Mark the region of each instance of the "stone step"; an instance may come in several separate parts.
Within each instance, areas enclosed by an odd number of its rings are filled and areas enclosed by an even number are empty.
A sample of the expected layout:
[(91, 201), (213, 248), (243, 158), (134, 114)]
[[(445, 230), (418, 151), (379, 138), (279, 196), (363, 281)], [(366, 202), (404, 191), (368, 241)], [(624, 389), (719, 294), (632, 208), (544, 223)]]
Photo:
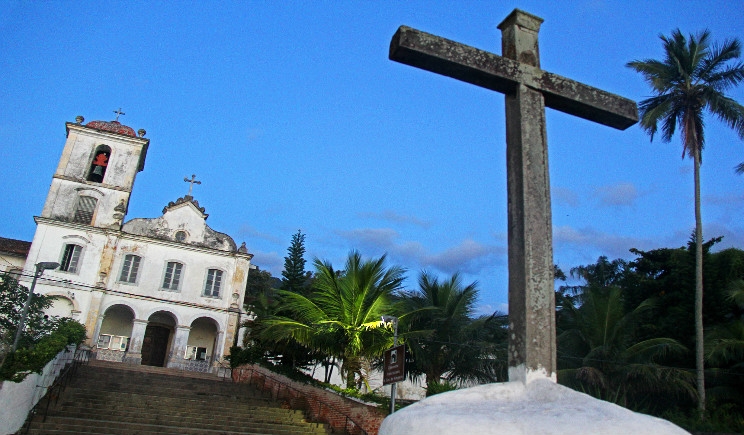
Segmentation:
[(118, 363), (107, 363), (81, 367), (76, 377), (51, 407), (45, 423), (40, 417), (33, 420), (28, 434), (75, 434), (94, 435), (99, 434), (156, 435), (324, 435), (330, 432), (326, 425), (308, 422), (303, 411), (286, 409), (281, 404), (252, 386), (224, 381), (213, 375), (185, 373), (179, 370), (127, 365)]
[(113, 382), (100, 383), (98, 382), (91, 382), (86, 384), (78, 383), (71, 384), (68, 388), (73, 389), (87, 389), (93, 392), (98, 392), (115, 391), (120, 393), (143, 394), (141, 395), (164, 397), (195, 397), (200, 398), (212, 396), (212, 397), (225, 399), (236, 398), (269, 398), (270, 394), (262, 392), (253, 388), (235, 389), (221, 389), (216, 387), (207, 389), (201, 388), (192, 388), (177, 385), (166, 387), (159, 385), (155, 385), (151, 386), (134, 384), (124, 385)]
[(297, 417), (266, 414), (259, 413), (245, 416), (215, 416), (207, 415), (163, 413), (145, 414), (138, 412), (95, 410), (84, 410), (64, 409), (51, 414), (55, 417), (65, 417), (106, 421), (107, 420), (117, 420), (151, 424), (157, 424), (174, 426), (207, 427), (214, 425), (225, 427), (241, 427), (275, 425), (279, 424), (288, 426), (307, 427), (317, 428), (323, 425), (307, 422), (303, 416)]
[(206, 408), (203, 404), (196, 402), (179, 406), (173, 406), (155, 403), (135, 402), (126, 402), (111, 404), (105, 401), (81, 401), (64, 398), (54, 408), (54, 414), (62, 414), (66, 412), (87, 412), (129, 414), (157, 413), (165, 411), (172, 415), (186, 416), (197, 415), (208, 415), (212, 418), (230, 418), (234, 416), (241, 416), (246, 419), (255, 416), (272, 419), (300, 420), (305, 421), (305, 415), (303, 411), (286, 409), (275, 407), (257, 406), (249, 404), (242, 406), (233, 404), (219, 409)]
[(100, 420), (73, 418), (65, 418), (56, 417), (48, 418), (46, 422), (35, 422), (32, 426), (28, 434), (81, 434), (134, 435), (307, 435), (326, 435), (328, 431), (316, 431), (311, 428), (297, 428), (278, 425), (273, 427), (256, 429), (250, 428), (221, 428), (217, 429), (135, 423), (112, 420)]
[(204, 412), (217, 412), (224, 410), (231, 412), (238, 412), (245, 409), (251, 409), (256, 407), (275, 408), (280, 408), (280, 404), (267, 397), (238, 396), (190, 395), (179, 397), (167, 397), (140, 393), (105, 391), (101, 390), (91, 391), (77, 389), (69, 387), (56, 402), (62, 405), (66, 404), (89, 407), (94, 406), (106, 406), (114, 408), (127, 407), (136, 407), (143, 408), (156, 406), (161, 407), (169, 407), (185, 409), (200, 409)]
[(272, 422), (249, 422), (231, 423), (215, 420), (206, 423), (202, 421), (193, 422), (185, 420), (180, 420), (149, 418), (135, 418), (131, 420), (127, 420), (112, 416), (101, 418), (56, 415), (48, 417), (46, 423), (41, 424), (40, 427), (49, 429), (76, 426), (83, 424), (92, 427), (108, 426), (124, 427), (134, 430), (151, 430), (155, 427), (166, 428), (180, 428), (184, 433), (200, 430), (227, 431), (257, 433), (266, 433), (281, 432), (318, 435), (327, 433), (324, 426), (316, 424), (295, 422), (290, 424), (282, 421)]

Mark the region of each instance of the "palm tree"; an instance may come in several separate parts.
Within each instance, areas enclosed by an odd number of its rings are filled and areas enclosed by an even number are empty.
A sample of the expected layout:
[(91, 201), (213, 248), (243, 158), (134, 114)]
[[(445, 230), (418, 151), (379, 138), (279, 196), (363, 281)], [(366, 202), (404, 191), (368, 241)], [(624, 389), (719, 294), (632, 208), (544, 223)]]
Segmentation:
[(364, 261), (359, 253), (355, 251), (349, 254), (343, 271), (336, 271), (330, 263), (315, 259), (316, 278), (314, 282), (314, 291), (308, 296), (288, 291), (280, 291), (281, 303), (286, 315), (270, 317), (262, 322), (262, 337), (278, 341), (285, 340), (294, 340), (303, 345), (337, 359), (342, 362), (342, 370), (346, 375), (346, 388), (355, 388), (357, 374), (361, 379), (362, 359), (378, 357), (392, 344), (392, 336), (381, 322), (381, 315), (390, 314), (392, 294), (401, 289), (405, 270), (396, 266), (385, 268), (385, 257)]
[(706, 111), (716, 116), (744, 138), (744, 107), (723, 93), (744, 80), (744, 64), (737, 62), (732, 65), (728, 62), (738, 60), (741, 49), (738, 39), (727, 40), (721, 45), (711, 46), (709, 31), (705, 31), (697, 35), (690, 35), (689, 42), (677, 28), (669, 37), (661, 35), (666, 58), (662, 61), (650, 59), (630, 62), (626, 65), (642, 74), (646, 82), (651, 86), (654, 96), (639, 102), (640, 126), (650, 134), (652, 140), (661, 122), (662, 141), (670, 142), (679, 126), (683, 147), (683, 158), (688, 155), (694, 163), (695, 231), (696, 253), (695, 325), (696, 333), (696, 362), (698, 401), (698, 408), (702, 418), (705, 410), (704, 347), (702, 309), (703, 300), (702, 249), (703, 238), (700, 205), (700, 172), (701, 156), (704, 145), (704, 115)]
[(558, 341), (558, 354), (559, 362), (558, 379), (560, 383), (585, 392), (601, 399), (627, 406), (631, 404), (637, 409), (646, 409), (653, 406), (653, 402), (641, 403), (653, 396), (671, 397), (678, 394), (694, 395), (692, 380), (684, 369), (668, 367), (659, 364), (666, 354), (685, 351), (683, 346), (673, 339), (657, 337), (640, 340), (636, 333), (642, 319), (655, 306), (652, 300), (646, 300), (630, 311), (626, 311), (623, 293), (620, 287), (613, 285), (608, 287), (591, 285), (580, 287), (572, 287), (573, 291), (579, 292), (578, 298), (570, 300), (561, 307)]
[(400, 311), (406, 313), (401, 316), (403, 335), (414, 359), (407, 367), (408, 374), (414, 377), (426, 375), (427, 391), (437, 391), (437, 386), (443, 378), (450, 380), (489, 382), (495, 381), (498, 368), (495, 342), (500, 334), (504, 336), (502, 342), (506, 343), (506, 329), (498, 316), (487, 316), (474, 319), (473, 314), (478, 295), (477, 282), (465, 286), (457, 273), (450, 278), (442, 281), (424, 271), (419, 277), (419, 290), (402, 293)]

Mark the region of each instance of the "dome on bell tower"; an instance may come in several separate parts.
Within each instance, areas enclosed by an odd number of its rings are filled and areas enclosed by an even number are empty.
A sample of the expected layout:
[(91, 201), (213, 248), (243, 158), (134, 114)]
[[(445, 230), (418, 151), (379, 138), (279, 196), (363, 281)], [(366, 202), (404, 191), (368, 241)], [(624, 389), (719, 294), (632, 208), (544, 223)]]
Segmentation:
[(104, 131), (125, 135), (133, 137), (137, 137), (136, 133), (131, 127), (124, 125), (117, 121), (90, 121), (85, 126), (99, 130)]

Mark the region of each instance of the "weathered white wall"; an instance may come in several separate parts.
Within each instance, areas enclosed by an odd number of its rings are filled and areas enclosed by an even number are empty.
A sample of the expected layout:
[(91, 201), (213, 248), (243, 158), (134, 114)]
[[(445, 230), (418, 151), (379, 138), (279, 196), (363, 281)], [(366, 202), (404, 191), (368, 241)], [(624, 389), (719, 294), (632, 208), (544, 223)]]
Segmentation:
[(13, 270), (23, 269), (25, 264), (26, 258), (22, 256), (13, 255), (9, 254), (0, 254), (0, 272), (4, 272), (8, 271)]
[(20, 384), (8, 381), (0, 383), (0, 435), (12, 434), (22, 427), (29, 412), (44, 395), (47, 387), (51, 385), (65, 364), (71, 361), (75, 353), (75, 347), (71, 346), (61, 352), (45, 366), (41, 374), (32, 374), (28, 376)]

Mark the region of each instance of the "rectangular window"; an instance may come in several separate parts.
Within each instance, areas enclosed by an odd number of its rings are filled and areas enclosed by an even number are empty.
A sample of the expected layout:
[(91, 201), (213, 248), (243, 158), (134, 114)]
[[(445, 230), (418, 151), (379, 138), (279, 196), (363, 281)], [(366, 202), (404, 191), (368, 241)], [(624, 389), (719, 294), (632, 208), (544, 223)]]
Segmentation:
[(94, 212), (96, 207), (97, 201), (95, 198), (86, 196), (79, 196), (75, 209), (75, 212), (73, 218), (73, 222), (86, 224), (90, 225), (92, 222)]
[(97, 344), (97, 347), (101, 349), (109, 349), (119, 351), (125, 351), (127, 350), (130, 338), (125, 336), (119, 336), (104, 334), (100, 334)]
[(141, 257), (131, 254), (125, 255), (124, 261), (119, 279), (120, 282), (135, 283), (136, 281), (139, 267), (141, 259)]
[(204, 361), (208, 359), (207, 349), (203, 347), (192, 346), (188, 346), (184, 355), (184, 359), (200, 361)]
[(172, 290), (178, 290), (179, 286), (182, 269), (183, 265), (177, 262), (168, 262), (166, 268), (164, 276), (162, 288)]
[(77, 273), (78, 271), (79, 261), (82, 250), (82, 246), (71, 244), (66, 245), (60, 265), (59, 270), (71, 273)]
[(110, 345), (111, 337), (110, 335), (106, 335), (100, 334), (99, 337), (97, 345), (98, 348), (108, 349)]
[(221, 280), (222, 276), (222, 271), (217, 269), (209, 269), (207, 275), (204, 291), (204, 296), (215, 297), (219, 297), (220, 293)]

